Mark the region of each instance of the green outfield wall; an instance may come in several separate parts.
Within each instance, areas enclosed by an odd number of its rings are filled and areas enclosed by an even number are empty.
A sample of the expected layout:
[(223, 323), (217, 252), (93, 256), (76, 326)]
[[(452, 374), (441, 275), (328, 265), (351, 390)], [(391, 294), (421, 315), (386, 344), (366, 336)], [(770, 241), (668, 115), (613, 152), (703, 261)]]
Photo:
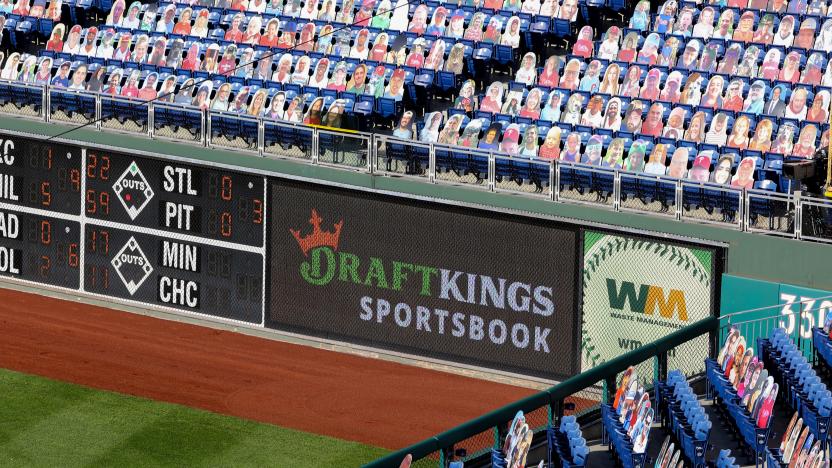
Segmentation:
[[(540, 198), (489, 192), (483, 188), (430, 184), (419, 180), (372, 175), (365, 173), (281, 159), (260, 158), (250, 154), (157, 140), (137, 136), (97, 131), (93, 126), (76, 130), (61, 137), (82, 142), (100, 144), (230, 164), (339, 184), (462, 202), (637, 229), (678, 236), (684, 236), (728, 244), (728, 252), (724, 272), (733, 276), (766, 281), (798, 285), (809, 288), (832, 290), (832, 275), (827, 274), (832, 263), (832, 246), (744, 232), (710, 225), (679, 222), (671, 219), (630, 213), (621, 213), (579, 204), (557, 203)], [(49, 136), (55, 136), (71, 127), (51, 123), (47, 124), (0, 116), (0, 128)]]

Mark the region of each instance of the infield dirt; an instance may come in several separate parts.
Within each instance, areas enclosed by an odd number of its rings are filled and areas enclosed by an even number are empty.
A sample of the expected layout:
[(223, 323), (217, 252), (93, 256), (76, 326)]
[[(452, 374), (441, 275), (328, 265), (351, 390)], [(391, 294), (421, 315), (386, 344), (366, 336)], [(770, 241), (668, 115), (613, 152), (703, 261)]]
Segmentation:
[(215, 412), (397, 450), (530, 394), (531, 390), (390, 362), (275, 341), (227, 331), (170, 321), (22, 292), (0, 289), (0, 367), (97, 388), (195, 407)]

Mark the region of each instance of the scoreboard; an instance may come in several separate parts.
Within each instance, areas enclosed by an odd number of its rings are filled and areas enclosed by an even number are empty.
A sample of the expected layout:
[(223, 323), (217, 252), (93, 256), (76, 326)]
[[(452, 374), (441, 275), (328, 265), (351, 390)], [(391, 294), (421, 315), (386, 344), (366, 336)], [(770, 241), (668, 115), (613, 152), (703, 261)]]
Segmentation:
[(38, 140), (10, 134), (0, 134), (0, 276), (58, 287), (160, 307), (176, 309), (257, 324), (262, 324), (264, 311), (266, 184), (265, 177), (162, 158)]

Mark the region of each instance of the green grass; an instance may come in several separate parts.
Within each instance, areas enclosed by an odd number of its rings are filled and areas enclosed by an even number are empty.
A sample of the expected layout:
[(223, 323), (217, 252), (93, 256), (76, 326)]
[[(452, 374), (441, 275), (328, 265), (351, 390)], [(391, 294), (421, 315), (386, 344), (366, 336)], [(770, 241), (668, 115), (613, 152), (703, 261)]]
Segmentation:
[(6, 370), (0, 370), (0, 466), (46, 466), (50, 467), (95, 466), (119, 467), (128, 466), (298, 466), (354, 467), (384, 455), (385, 450), (356, 443), (217, 414), (182, 406), (88, 388)]

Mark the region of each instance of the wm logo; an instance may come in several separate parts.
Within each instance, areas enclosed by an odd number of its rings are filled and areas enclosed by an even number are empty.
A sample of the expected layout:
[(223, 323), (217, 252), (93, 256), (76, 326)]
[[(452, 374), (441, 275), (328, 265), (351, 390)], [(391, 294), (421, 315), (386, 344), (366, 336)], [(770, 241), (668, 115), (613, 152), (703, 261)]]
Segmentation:
[(625, 281), (618, 287), (614, 279), (607, 278), (607, 287), (610, 307), (617, 310), (624, 310), (629, 302), (629, 308), (632, 312), (653, 315), (657, 308), (661, 317), (666, 318), (672, 318), (675, 311), (681, 321), (688, 321), (684, 293), (679, 290), (671, 289), (667, 297), (661, 287), (652, 285), (640, 285), (638, 292), (634, 283)]

